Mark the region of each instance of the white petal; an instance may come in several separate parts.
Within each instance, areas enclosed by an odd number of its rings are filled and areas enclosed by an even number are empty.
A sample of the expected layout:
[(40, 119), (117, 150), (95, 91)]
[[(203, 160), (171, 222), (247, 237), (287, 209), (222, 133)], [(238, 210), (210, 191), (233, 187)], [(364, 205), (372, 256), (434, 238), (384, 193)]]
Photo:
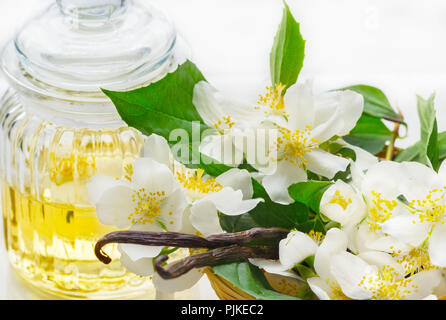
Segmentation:
[(344, 125), (344, 129), (337, 133), (337, 135), (342, 136), (347, 134), (355, 127), (357, 122), (362, 114), (364, 106), (364, 100), (362, 95), (350, 90), (347, 90), (339, 92), (339, 103), (342, 110), (342, 118)]
[(358, 252), (362, 252), (370, 250), (369, 244), (374, 241), (379, 237), (379, 233), (374, 232), (370, 230), (368, 225), (366, 222), (362, 222), (358, 227), (356, 230), (355, 228), (352, 235), (352, 239), (351, 242), (353, 243), (348, 246), (354, 248), (354, 250), (352, 251)]
[(165, 280), (155, 273), (152, 280), (154, 285), (155, 285), (156, 289), (166, 293), (170, 293), (183, 291), (190, 288), (196, 284), (200, 280), (203, 275), (202, 271), (198, 269), (192, 269), (187, 273), (175, 279)]
[(354, 162), (352, 160), (350, 168), (352, 182), (351, 180), (352, 187), (353, 186), (358, 190), (363, 190), (362, 184), (365, 177), (365, 170), (363, 169), (358, 165)]
[(401, 241), (409, 244), (413, 246), (418, 246), (428, 237), (428, 233), (431, 227), (431, 223), (425, 222), (421, 223), (417, 215), (407, 214), (401, 214), (391, 218), (382, 224), (382, 231)]
[(164, 199), (161, 205), (161, 212), (159, 218), (164, 224), (169, 231), (179, 231), (182, 226), (182, 220), (184, 211), (188, 205), (188, 201), (184, 192), (181, 188), (178, 188), (168, 197)]
[(270, 272), (266, 270), (265, 270), (267, 274), (274, 274), (282, 276), (299, 280), (302, 282), (304, 282), (304, 279), (297, 275), (295, 272), (291, 271), (283, 271), (275, 270), (275, 272)]
[(87, 188), (89, 197), (89, 201), (92, 205), (96, 205), (100, 198), (106, 190), (119, 185), (129, 186), (130, 185), (121, 180), (118, 180), (109, 176), (100, 175), (96, 175), (91, 178), (87, 184)]
[(437, 224), (434, 228), (431, 236), (429, 240), (429, 256), (432, 263), (433, 264), (440, 267), (446, 267), (446, 225), (442, 224)]
[(308, 257), (315, 254), (318, 247), (314, 240), (304, 233), (298, 231), (294, 231), (289, 233), (286, 239), (282, 239), (279, 244), (279, 256), (281, 264), (283, 265), (288, 269), (292, 268), (296, 264), (302, 261)]
[(396, 261), (390, 254), (382, 252), (376, 251), (367, 251), (369, 252), (364, 252), (359, 254), (358, 257), (365, 261), (366, 262), (371, 265), (378, 266), (376, 267), (381, 268), (385, 266), (389, 266), (393, 268), (396, 272), (402, 276), (404, 276), (404, 270), (403, 266)]
[(157, 192), (164, 191), (166, 196), (170, 195), (175, 188), (178, 184), (173, 175), (172, 171), (167, 166), (152, 159), (148, 158), (138, 158), (133, 165), (132, 183), (134, 183), (138, 189), (140, 188), (144, 188), (146, 192)]
[(345, 135), (354, 128), (363, 111), (363, 98), (361, 94), (348, 90), (343, 91), (337, 91), (327, 92), (316, 96), (314, 102), (316, 111), (313, 136), (322, 142), (327, 140), (336, 135), (341, 136)]
[[(327, 189), (323, 195), (320, 202), (320, 209), (321, 213), (330, 219), (339, 223), (343, 226), (350, 224), (353, 225), (358, 223), (366, 216), (366, 208), (362, 198), (356, 192), (352, 187), (341, 180), (337, 180), (334, 184)], [(341, 195), (346, 202), (345, 205), (336, 201)], [(339, 195), (335, 194), (339, 192)]]
[(262, 181), (264, 187), (271, 199), (273, 201), (278, 203), (287, 204), (294, 202), (294, 201), (289, 195), (287, 191), (289, 186), (294, 183), (305, 181), (307, 180), (307, 176), (305, 170), (296, 165), (293, 164), (288, 161), (284, 160), (277, 162), (277, 169), (274, 174), (265, 176)]
[(145, 142), (143, 150), (143, 156), (150, 158), (160, 163), (164, 164), (170, 168), (171, 166), (171, 158), (170, 156), (171, 152), (168, 144), (165, 138), (155, 134), (151, 134)]
[(444, 270), (446, 269), (440, 269), (441, 274), (442, 272), (440, 283), (435, 287), (434, 292), (435, 296), (443, 298), (446, 297), (446, 279), (444, 275)]
[(323, 279), (329, 279), (333, 278), (330, 269), (331, 264), (331, 260), (333, 256), (339, 253), (346, 251), (348, 242), (347, 236), (344, 232), (337, 228), (331, 228), (327, 233), (324, 239), (319, 248), (316, 252), (315, 256), (314, 265), (316, 273)]
[(358, 167), (359, 169), (364, 171), (377, 164), (378, 162), (378, 158), (369, 152), (359, 147), (355, 146), (349, 144), (344, 142), (347, 148), (352, 149), (355, 153), (356, 155), (356, 159), (355, 163)]
[(223, 213), (232, 211), (234, 204), (237, 205), (241, 203), (243, 198), (243, 193), (239, 190), (235, 191), (230, 187), (225, 187), (217, 192), (206, 195), (205, 199), (214, 203), (218, 211), (223, 212)]
[(217, 92), (210, 84), (205, 81), (201, 81), (196, 84), (194, 88), (193, 103), (196, 109), (200, 116), (207, 125), (211, 127), (220, 120), (221, 120), (224, 115), (221, 107), (215, 96)]
[(443, 182), (445, 185), (446, 183), (446, 161), (443, 161), (441, 164), (441, 165), (438, 171), (438, 174), (440, 178)]
[(331, 300), (331, 290), (328, 284), (320, 278), (318, 277), (315, 277), (307, 279), (308, 284), (313, 292), (320, 300)]
[(403, 194), (408, 200), (420, 200), (425, 199), (430, 190), (436, 188), (440, 189), (443, 185), (436, 172), (422, 164), (414, 162), (405, 162), (399, 163), (391, 161), (382, 161), (377, 164), (369, 168), (362, 183), (364, 195), (368, 196), (373, 190), (382, 194), (382, 199), (393, 200)]
[(243, 162), (243, 150), (241, 150), (234, 145), (235, 140), (233, 136), (225, 134), (226, 135), (212, 135), (204, 137), (199, 147), (199, 151), (203, 154), (221, 163), (231, 166), (237, 166)]
[(246, 155), (246, 161), (259, 171), (268, 175), (275, 173), (277, 161), (271, 160), (277, 158), (277, 155), (271, 153), (277, 151), (276, 144), (279, 133), (276, 124), (269, 121), (262, 121), (259, 125), (251, 129), (245, 131), (246, 143), (246, 147), (243, 149)]
[(210, 236), (208, 235), (223, 233), (223, 231), (220, 225), (217, 210), (213, 202), (205, 199), (198, 201), (194, 203), (190, 209), (191, 212), (190, 217), (191, 224), (202, 234), (205, 236)]
[(118, 248), (121, 253), (120, 261), (123, 266), (128, 270), (132, 272), (141, 276), (150, 276), (150, 275), (154, 274), (153, 259), (154, 258), (144, 258), (137, 260), (133, 261), (126, 253), (126, 252), (121, 249), (119, 245)]
[(314, 149), (310, 152), (305, 154), (304, 156), (307, 161), (307, 169), (315, 173), (323, 176), (329, 179), (333, 178), (337, 172), (344, 171), (346, 170), (350, 162), (349, 160), (332, 154), (322, 150)]
[(288, 120), (289, 126), (294, 129), (300, 130), (304, 130), (307, 125), (313, 126), (315, 115), (315, 111), (313, 105), (313, 95), (311, 85), (311, 83), (307, 81), (306, 83), (302, 84), (295, 84), (288, 88), (286, 93), (284, 97), (284, 101), (287, 111), (289, 115)]
[(339, 138), (336, 142), (340, 143), (344, 145), (348, 148), (353, 150), (356, 155), (356, 160), (351, 162), (350, 171), (351, 173), (352, 185), (359, 190), (362, 190), (362, 182), (365, 176), (365, 172), (371, 167), (375, 165), (379, 162), (377, 157), (365, 150), (356, 146), (351, 145), (340, 139)]
[(401, 164), (402, 168), (408, 182), (415, 185), (415, 187), (406, 185), (404, 179), (404, 185), (408, 190), (403, 192), (404, 195), (409, 194), (410, 191), (419, 191), (424, 192), (425, 190), (430, 191), (434, 188), (440, 189), (444, 186), (444, 182), (440, 179), (438, 175), (433, 169), (426, 166), (420, 163), (416, 162), (402, 162)]
[(322, 143), (330, 139), (336, 135), (343, 130), (344, 126), (341, 110), (337, 109), (335, 111), (326, 122), (321, 123), (316, 127), (312, 129), (310, 137)]
[(205, 81), (201, 81), (195, 85), (194, 89), (193, 104), (203, 120), (208, 126), (213, 127), (215, 123), (222, 119), (223, 116), (230, 116), (237, 124), (241, 121), (252, 121), (255, 114), (254, 109), (252, 105), (231, 99), (224, 96), (208, 83)]
[(369, 226), (365, 221), (358, 226), (357, 230), (352, 237), (351, 241), (354, 242), (353, 247), (355, 248), (354, 252), (363, 252), (372, 250), (375, 251), (381, 251), (389, 253), (399, 252), (404, 253), (408, 252), (411, 248), (410, 246), (398, 240), (379, 231), (375, 231), (370, 230)]
[(218, 211), (224, 214), (229, 215), (239, 215), (247, 212), (255, 208), (257, 204), (264, 201), (262, 198), (253, 199), (247, 200), (242, 200), (243, 196), (242, 191), (239, 190), (235, 191), (230, 187), (226, 187), (219, 191), (220, 192), (213, 193), (205, 197), (205, 199), (214, 203)]
[(106, 225), (112, 225), (121, 228), (125, 228), (129, 227), (131, 223), (128, 216), (134, 211), (134, 204), (132, 201), (132, 196), (134, 192), (131, 188), (124, 186), (115, 186), (105, 191), (97, 202), (96, 207), (97, 216), (101, 222)]
[(410, 277), (411, 281), (408, 286), (410, 288), (411, 286), (411, 293), (404, 298), (407, 300), (417, 300), (422, 299), (432, 294), (434, 290), (439, 284), (441, 280), (441, 275), (439, 270), (430, 270), (426, 271), (422, 271)]
[(161, 246), (146, 246), (144, 245), (130, 244), (123, 243), (118, 245), (120, 253), (125, 253), (129, 258), (131, 261), (136, 262), (141, 259), (148, 258), (153, 258), (159, 255), (163, 247)]
[(264, 202), (264, 199), (260, 198), (255, 198), (257, 199), (244, 200), (240, 202), (238, 206), (233, 207), (228, 210), (223, 211), (219, 210), (220, 211), (225, 214), (228, 215), (234, 216), (243, 214), (248, 212), (254, 209), (260, 202)]
[(372, 293), (358, 285), (363, 279), (376, 278), (377, 274), (377, 269), (368, 265), (365, 261), (356, 256), (346, 252), (343, 252), (336, 255), (332, 258), (331, 271), (335, 277), (345, 295), (351, 298), (360, 300), (365, 299), (369, 299), (372, 297)]
[(265, 270), (267, 272), (277, 274), (282, 274), (283, 272), (288, 270), (287, 267), (280, 263), (281, 262), (270, 260), (257, 258), (255, 259), (249, 259), (249, 262), (254, 265), (260, 268)]
[(243, 194), (243, 199), (251, 199), (253, 194), (253, 189), (251, 177), (248, 171), (244, 169), (242, 170), (237, 168), (233, 168), (220, 175), (215, 180), (225, 187), (230, 187), (235, 190), (241, 190)]
[(235, 126), (239, 126), (242, 123), (250, 122), (258, 120), (257, 113), (250, 103), (246, 103), (243, 101), (239, 101), (225, 96), (218, 91), (215, 96), (215, 97), (219, 105), (222, 106), (222, 109), (225, 114), (231, 116), (232, 120), (235, 122)]
[(348, 239), (348, 243), (347, 247), (352, 253), (356, 254), (360, 252), (360, 250), (359, 250), (356, 242), (359, 225), (349, 225), (351, 224), (342, 227), (342, 228)]
[(192, 224), (190, 218), (191, 212), (190, 208), (192, 207), (190, 206), (188, 206), (185, 210), (183, 215), (181, 233), (192, 234), (196, 234), (196, 230), (197, 231), (193, 225)]
[(386, 252), (388, 253), (392, 253), (396, 252), (405, 253), (409, 252), (411, 248), (411, 246), (391, 236), (385, 235), (379, 235), (381, 236), (377, 238), (373, 241), (369, 243), (368, 244), (369, 249)]

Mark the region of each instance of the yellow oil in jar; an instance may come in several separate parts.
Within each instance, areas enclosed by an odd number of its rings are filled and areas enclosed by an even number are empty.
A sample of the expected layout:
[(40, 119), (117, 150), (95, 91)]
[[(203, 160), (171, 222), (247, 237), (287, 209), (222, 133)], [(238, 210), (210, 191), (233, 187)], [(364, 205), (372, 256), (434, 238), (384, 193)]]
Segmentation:
[(2, 188), (3, 217), (5, 241), (11, 263), (18, 274), (34, 286), (56, 295), (75, 298), (92, 298), (96, 299), (117, 297), (121, 298), (138, 296), (144, 293), (144, 298), (154, 298), (155, 292), (150, 280), (128, 272), (119, 262), (119, 253), (115, 245), (109, 245), (103, 249), (114, 259), (109, 265), (105, 265), (98, 261), (94, 253), (94, 246), (99, 237), (113, 231), (112, 227), (102, 225), (97, 218), (94, 208), (78, 208), (66, 205), (47, 203), (37, 201), (29, 196), (25, 196), (3, 181)]

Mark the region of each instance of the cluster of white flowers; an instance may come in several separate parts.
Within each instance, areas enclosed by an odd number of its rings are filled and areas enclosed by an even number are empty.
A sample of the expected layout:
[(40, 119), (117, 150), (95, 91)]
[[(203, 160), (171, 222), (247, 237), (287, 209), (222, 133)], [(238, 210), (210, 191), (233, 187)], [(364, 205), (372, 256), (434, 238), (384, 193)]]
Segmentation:
[[(279, 261), (251, 259), (251, 263), (268, 272), (288, 277), (301, 278), (296, 271), (300, 264), (312, 261), (316, 275), (303, 279), (320, 299), (428, 299), (446, 295), (446, 284), (443, 271), (446, 266), (446, 198), (446, 165), (442, 166), (439, 173), (419, 163), (382, 161), (362, 149), (347, 144), (340, 139), (352, 130), (362, 113), (364, 104), (362, 96), (349, 90), (314, 95), (308, 83), (292, 85), (283, 96), (284, 86), (271, 87), (255, 106), (232, 101), (224, 98), (206, 82), (200, 82), (195, 86), (193, 103), (204, 122), (215, 130), (213, 134), (206, 137), (200, 145), (200, 153), (234, 167), (217, 177), (211, 177), (201, 169), (192, 170), (174, 161), (167, 140), (154, 134), (147, 138), (142, 157), (126, 167), (123, 177), (94, 176), (88, 184), (90, 198), (102, 223), (124, 229), (144, 231), (171, 231), (206, 236), (223, 232), (219, 222), (219, 213), (227, 215), (241, 215), (254, 209), (264, 198), (253, 199), (252, 178), (258, 179), (273, 201), (282, 204), (293, 203), (287, 188), (293, 183), (306, 181), (308, 171), (333, 181), (336, 174), (350, 167), (350, 182), (337, 180), (325, 191), (320, 202), (320, 211), (323, 218), (335, 225), (324, 234), (313, 231), (307, 234), (299, 231), (292, 231), (279, 243)], [(167, 292), (184, 290), (197, 282), (203, 273), (199, 270), (194, 270), (175, 280), (164, 280), (154, 272), (153, 259), (161, 253), (163, 248), (120, 243), (121, 261), (131, 271), (144, 276), (152, 276), (156, 287)], [(356, 162), (329, 152), (325, 146), (328, 141), (343, 144), (356, 152)], [(236, 167), (245, 160), (258, 171), (254, 174)], [(247, 133), (259, 131), (274, 133), (246, 143), (252, 136)], [(258, 160), (259, 150), (267, 163)]]
[[(219, 223), (218, 212), (228, 215), (238, 215), (248, 212), (264, 199), (252, 199), (253, 191), (251, 176), (247, 171), (234, 168), (215, 178), (207, 176), (201, 169), (192, 170), (172, 160), (171, 152), (167, 142), (163, 137), (154, 134), (146, 139), (143, 157), (126, 166), (123, 177), (113, 177), (97, 175), (90, 180), (87, 186), (91, 203), (95, 206), (99, 220), (104, 224), (128, 230), (161, 232), (165, 231), (180, 232), (205, 236), (223, 232)], [(153, 259), (162, 252), (163, 247), (131, 244), (119, 244), (118, 248), (121, 254), (121, 262), (130, 271), (143, 276), (152, 276), (155, 286), (165, 292), (181, 291), (190, 287), (199, 280), (202, 274), (199, 270), (195, 270), (175, 280), (164, 280), (156, 274), (153, 265)]]
[(446, 295), (446, 281), (444, 269), (446, 265), (446, 198), (446, 167), (444, 163), (438, 173), (428, 167), (416, 162), (403, 162), (383, 161), (372, 165), (365, 170), (361, 169), (355, 164), (353, 179), (349, 184), (339, 180), (327, 189), (322, 198), (320, 205), (321, 213), (330, 220), (338, 223), (340, 228), (332, 228), (324, 235), (315, 233), (307, 234), (294, 230), (280, 244), (280, 262), (253, 260), (252, 262), (270, 272), (289, 272), (308, 257), (314, 256), (314, 268), (317, 275), (306, 280), (314, 293), (321, 299), (435, 299)]
[(292, 183), (307, 181), (307, 170), (332, 180), (337, 172), (346, 170), (349, 160), (323, 150), (320, 145), (332, 138), (348, 134), (355, 126), (363, 111), (363, 96), (350, 90), (330, 92), (314, 95), (309, 82), (293, 85), (282, 95), (284, 87), (280, 85), (268, 88), (266, 94), (261, 96), (256, 106), (228, 100), (224, 98), (205, 81), (196, 84), (194, 92), (194, 105), (205, 123), (216, 130), (216, 134), (206, 137), (200, 145), (200, 151), (214, 159), (226, 164), (239, 165), (245, 157), (247, 162), (259, 171), (262, 183), (272, 200), (279, 203), (288, 204), (293, 202), (286, 190)]

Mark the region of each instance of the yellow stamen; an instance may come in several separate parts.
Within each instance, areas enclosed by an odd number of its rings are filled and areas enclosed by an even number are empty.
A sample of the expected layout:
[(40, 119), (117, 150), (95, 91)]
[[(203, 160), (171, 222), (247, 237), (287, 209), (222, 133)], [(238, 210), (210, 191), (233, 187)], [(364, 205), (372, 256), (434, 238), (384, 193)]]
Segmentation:
[(414, 209), (410, 211), (417, 216), (421, 223), (426, 222), (438, 223), (445, 224), (445, 215), (446, 207), (444, 203), (444, 189), (432, 189), (429, 193), (424, 200), (414, 200), (409, 203), (409, 206)]
[(371, 231), (377, 230), (381, 230), (381, 224), (388, 220), (393, 213), (393, 211), (397, 205), (396, 199), (391, 201), (381, 198), (381, 193), (376, 192), (372, 190), (371, 192), (374, 198), (369, 205), (369, 212), (366, 220), (369, 227)]
[(131, 164), (129, 164), (124, 167), (124, 169), (125, 173), (124, 178), (131, 182), (132, 181), (133, 169), (133, 165)]
[(327, 203), (333, 204), (337, 204), (341, 206), (344, 210), (346, 210), (349, 204), (352, 203), (352, 199), (348, 198), (346, 198), (342, 195), (340, 194), (340, 190), (336, 190), (335, 194), (334, 195), (330, 201)]
[(325, 235), (321, 232), (316, 231), (312, 230), (307, 234), (310, 238), (312, 238), (316, 243), (320, 244), (325, 239)]
[(207, 193), (220, 191), (222, 188), (221, 184), (217, 182), (214, 178), (204, 179), (203, 175), (205, 170), (198, 168), (194, 174), (189, 172), (177, 172), (177, 178), (180, 183), (187, 189), (200, 192), (200, 193), (207, 194)]
[(403, 299), (408, 295), (418, 290), (418, 287), (415, 285), (411, 285), (412, 279), (401, 276), (393, 267), (387, 266), (383, 266), (378, 270), (378, 274), (376, 278), (368, 277), (370, 278), (363, 277), (358, 286), (372, 292), (372, 299), (379, 300), (399, 300)]
[(307, 161), (304, 157), (305, 154), (311, 152), (312, 149), (317, 149), (320, 142), (314, 138), (310, 138), (311, 130), (311, 126), (306, 126), (305, 130), (295, 130), (294, 132), (284, 127), (278, 126), (279, 136), (277, 139), (273, 148), (269, 153), (277, 153), (277, 158), (271, 160), (280, 161), (285, 160), (301, 168), (308, 165)]
[(161, 205), (164, 199), (165, 195), (165, 191), (151, 192), (146, 192), (145, 188), (141, 188), (132, 195), (132, 200), (136, 205), (134, 211), (129, 214), (128, 218), (132, 224), (144, 224), (148, 223), (153, 224), (161, 214)]
[(289, 117), (285, 110), (284, 98), (283, 97), (283, 92), (286, 88), (283, 84), (279, 83), (272, 87), (266, 87), (266, 93), (263, 95), (259, 95), (258, 106), (254, 107), (257, 110), (262, 110), (266, 114), (281, 115), (287, 117)]
[(214, 126), (221, 135), (225, 135), (225, 131), (229, 131), (235, 124), (236, 123), (232, 120), (231, 116), (223, 116), (221, 120), (218, 120), (215, 124), (214, 122)]
[(346, 296), (343, 292), (339, 285), (335, 282), (328, 279), (326, 279), (326, 283), (329, 287), (331, 291), (330, 294), (330, 298), (333, 300), (352, 300), (352, 299)]
[(437, 269), (439, 268), (433, 265), (432, 266), (427, 248), (414, 248), (407, 253), (397, 258), (397, 262), (403, 266), (406, 274), (413, 275), (418, 272), (425, 270)]

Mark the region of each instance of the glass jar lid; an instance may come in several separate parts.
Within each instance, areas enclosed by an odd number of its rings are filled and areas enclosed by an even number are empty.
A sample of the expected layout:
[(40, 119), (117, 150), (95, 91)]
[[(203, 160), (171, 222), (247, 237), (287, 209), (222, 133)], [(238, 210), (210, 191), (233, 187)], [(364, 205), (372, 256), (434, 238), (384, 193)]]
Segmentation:
[(132, 0), (58, 0), (42, 13), (27, 23), (4, 49), (1, 62), (3, 70), (15, 87), (19, 86), (21, 90), (30, 90), (37, 94), (71, 100), (101, 100), (105, 98), (100, 91), (100, 87), (115, 90), (128, 90), (152, 81), (167, 68), (171, 62), (177, 39), (175, 29), (169, 20), (157, 9), (142, 5)]

